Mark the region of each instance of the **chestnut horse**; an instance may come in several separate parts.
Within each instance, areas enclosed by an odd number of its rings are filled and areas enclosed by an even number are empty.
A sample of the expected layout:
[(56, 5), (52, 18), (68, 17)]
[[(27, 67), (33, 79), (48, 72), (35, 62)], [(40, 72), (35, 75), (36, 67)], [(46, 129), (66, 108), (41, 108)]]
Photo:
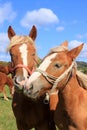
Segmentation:
[[(13, 97), (14, 90), (13, 81), (11, 77), (9, 77), (9, 75), (11, 72), (11, 64), (9, 61), (6, 65), (2, 64), (0, 64), (0, 83), (1, 85), (0, 86), (2, 86), (1, 89), (1, 93), (3, 91), (4, 97), (4, 99), (8, 101), (8, 99), (6, 95), (6, 91), (4, 86), (6, 86), (4, 85), (8, 83), (9, 85), (8, 86), (10, 89), (11, 96)], [(4, 73), (4, 74), (3, 75), (3, 73)], [(6, 78), (3, 78), (4, 77)], [(2, 90), (2, 89), (3, 89), (3, 90)]]
[(50, 113), (48, 104), (44, 104), (43, 101), (44, 100), (39, 99), (41, 100), (34, 101), (30, 99), (26, 96), (24, 95), (23, 91), (23, 87), (25, 83), (29, 78), (32, 73), (35, 69), (37, 64), (37, 59), (36, 50), (34, 42), (36, 38), (37, 34), (37, 31), (35, 26), (33, 26), (30, 32), (29, 36), (17, 36), (12, 27), (10, 26), (9, 25), (8, 32), (8, 36), (10, 40), (10, 43), (7, 50), (8, 50), (11, 56), (12, 68), (11, 70), (13, 71), (13, 78), (14, 82), (15, 90), (12, 103), (12, 107), (16, 120), (18, 130), (28, 130), (34, 127), (37, 130), (56, 130), (54, 122), (53, 121), (51, 125), (49, 114), (51, 114)]
[(2, 64), (0, 64), (0, 72), (5, 73), (7, 75), (11, 73), (12, 73), (11, 68), (11, 62), (8, 62), (6, 65)]
[(5, 85), (8, 85), (10, 92), (11, 96), (12, 95), (13, 83), (13, 82), (12, 78), (7, 75), (4, 73), (0, 72), (0, 92), (3, 92), (4, 97), (5, 98), (3, 99), (8, 101), (9, 100), (6, 95)]
[[(35, 72), (30, 76), (29, 81), (26, 83), (25, 88), (26, 86), (28, 96), (32, 98), (33, 99), (37, 99), (39, 98), (46, 93), (47, 94), (50, 96), (53, 95), (55, 95), (57, 100), (58, 101), (54, 102), (56, 111), (54, 116), (56, 125), (58, 126), (60, 130), (87, 130), (87, 90), (83, 88), (83, 84), (84, 82), (85, 84), (84, 85), (87, 86), (87, 75), (85, 75), (80, 72), (78, 72), (76, 66), (75, 59), (79, 54), (82, 49), (84, 44), (82, 44), (77, 47), (72, 49), (73, 50), (68, 50), (67, 48), (60, 46), (53, 49), (51, 51), (44, 59), (41, 64)], [(59, 93), (57, 98), (57, 93)], [(84, 79), (83, 76), (84, 75)], [(83, 82), (82, 80), (83, 78)]]

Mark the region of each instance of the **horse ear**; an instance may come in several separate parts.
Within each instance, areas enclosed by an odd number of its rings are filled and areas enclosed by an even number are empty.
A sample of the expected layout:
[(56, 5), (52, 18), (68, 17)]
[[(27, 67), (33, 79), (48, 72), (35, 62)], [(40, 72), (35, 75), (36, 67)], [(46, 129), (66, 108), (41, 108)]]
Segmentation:
[(33, 42), (36, 38), (37, 34), (37, 30), (35, 26), (33, 25), (32, 29), (31, 30), (29, 35), (33, 40)]
[(8, 29), (8, 36), (10, 40), (15, 34), (16, 36), (16, 34), (11, 26), (9, 26)]
[(83, 47), (84, 43), (82, 43), (82, 44), (75, 48), (67, 52), (68, 56), (72, 58), (73, 59), (74, 59), (78, 56), (81, 51)]
[(67, 40), (65, 41), (60, 45), (63, 46), (68, 47), (68, 41)]

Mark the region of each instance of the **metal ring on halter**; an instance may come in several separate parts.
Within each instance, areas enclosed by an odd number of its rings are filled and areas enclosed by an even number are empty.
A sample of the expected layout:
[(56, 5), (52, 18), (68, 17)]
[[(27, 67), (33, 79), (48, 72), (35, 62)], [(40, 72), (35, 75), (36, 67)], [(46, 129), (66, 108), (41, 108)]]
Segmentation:
[(48, 93), (46, 93), (46, 95), (43, 101), (45, 103), (43, 104), (48, 104), (50, 99), (50, 97)]

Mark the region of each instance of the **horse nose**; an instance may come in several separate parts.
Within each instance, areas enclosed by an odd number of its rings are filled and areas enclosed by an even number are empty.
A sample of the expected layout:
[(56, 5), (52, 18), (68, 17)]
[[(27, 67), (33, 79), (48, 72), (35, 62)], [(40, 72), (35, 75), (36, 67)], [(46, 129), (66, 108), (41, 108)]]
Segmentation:
[(33, 91), (33, 84), (31, 84), (28, 90), (26, 91), (28, 91), (28, 95), (31, 95)]
[(25, 77), (21, 76), (15, 76), (14, 78), (17, 83), (20, 84), (21, 84), (22, 81), (25, 81)]
[(22, 90), (25, 82), (25, 78), (20, 76), (15, 76), (13, 80), (14, 82), (15, 88), (19, 90)]
[(26, 77), (21, 76), (17, 76), (17, 81), (20, 82), (26, 79), (24, 78)]
[(30, 97), (31, 93), (32, 95), (33, 89), (33, 85), (32, 83), (29, 87), (28, 89), (27, 86), (24, 86), (24, 94), (29, 97)]
[(31, 84), (29, 88), (30, 91), (34, 90), (33, 89), (33, 84)]

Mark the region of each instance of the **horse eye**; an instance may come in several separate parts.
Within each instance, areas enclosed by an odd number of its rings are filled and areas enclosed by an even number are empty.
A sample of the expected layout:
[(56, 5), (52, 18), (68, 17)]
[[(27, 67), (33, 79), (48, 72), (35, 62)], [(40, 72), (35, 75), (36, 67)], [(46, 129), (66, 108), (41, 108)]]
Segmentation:
[(35, 56), (35, 53), (33, 53), (32, 56)]
[(60, 64), (56, 63), (55, 66), (56, 68), (60, 68), (62, 66)]

